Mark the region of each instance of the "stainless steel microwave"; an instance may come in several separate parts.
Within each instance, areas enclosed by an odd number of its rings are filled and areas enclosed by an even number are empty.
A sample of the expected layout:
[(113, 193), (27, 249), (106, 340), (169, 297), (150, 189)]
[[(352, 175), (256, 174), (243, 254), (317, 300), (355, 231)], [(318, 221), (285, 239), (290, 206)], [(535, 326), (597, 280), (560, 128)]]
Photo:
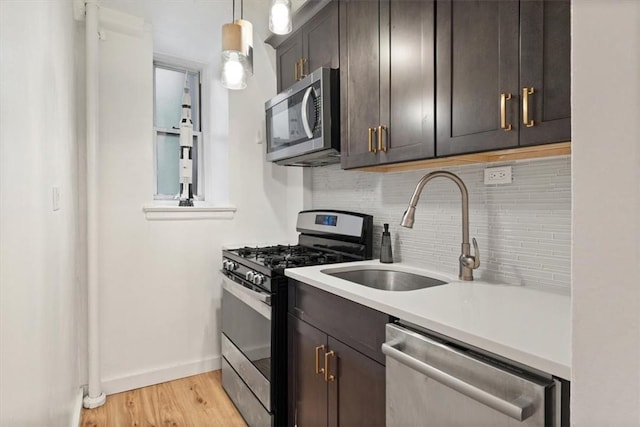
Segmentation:
[(340, 162), (339, 86), (337, 69), (320, 68), (265, 103), (266, 123), (266, 159), (281, 165), (298, 166), (318, 166)]

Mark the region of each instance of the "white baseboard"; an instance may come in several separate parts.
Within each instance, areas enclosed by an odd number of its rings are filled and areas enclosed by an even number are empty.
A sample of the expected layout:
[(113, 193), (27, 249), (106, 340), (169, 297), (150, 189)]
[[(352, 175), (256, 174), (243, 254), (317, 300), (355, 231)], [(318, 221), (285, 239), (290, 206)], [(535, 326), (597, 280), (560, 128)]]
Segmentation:
[(115, 378), (107, 378), (102, 381), (102, 391), (108, 395), (152, 385), (220, 369), (221, 365), (221, 356), (217, 356), (206, 359), (165, 367), (158, 368)]
[(73, 405), (72, 412), (72, 416), (70, 424), (70, 427), (80, 427), (81, 419), (81, 415), (83, 404), (83, 400), (84, 392), (81, 386), (78, 391)]

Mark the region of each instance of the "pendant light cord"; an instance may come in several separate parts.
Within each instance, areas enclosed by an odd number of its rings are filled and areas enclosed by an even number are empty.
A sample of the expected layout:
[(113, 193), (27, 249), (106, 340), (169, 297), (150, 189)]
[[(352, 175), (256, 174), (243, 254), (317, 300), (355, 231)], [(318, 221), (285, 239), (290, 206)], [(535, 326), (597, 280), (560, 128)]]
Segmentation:
[[(235, 20), (235, 0), (232, 0), (232, 9), (233, 7), (232, 16), (232, 22), (236, 21)], [(243, 0), (241, 0), (241, 19), (243, 19)]]
[[(232, 22), (235, 22), (235, 0), (232, 0)], [(243, 0), (241, 0), (241, 21), (243, 18)]]

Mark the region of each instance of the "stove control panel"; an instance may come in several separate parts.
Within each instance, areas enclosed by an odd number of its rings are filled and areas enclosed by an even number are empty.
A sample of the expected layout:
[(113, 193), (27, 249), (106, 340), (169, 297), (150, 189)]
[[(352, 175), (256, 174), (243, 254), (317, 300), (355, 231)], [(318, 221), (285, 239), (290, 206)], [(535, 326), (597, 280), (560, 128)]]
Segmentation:
[(235, 277), (234, 280), (248, 284), (259, 286), (267, 290), (271, 290), (270, 285), (271, 287), (270, 278), (266, 275), (261, 273), (243, 264), (227, 258), (223, 258), (222, 266), (223, 270), (226, 275)]

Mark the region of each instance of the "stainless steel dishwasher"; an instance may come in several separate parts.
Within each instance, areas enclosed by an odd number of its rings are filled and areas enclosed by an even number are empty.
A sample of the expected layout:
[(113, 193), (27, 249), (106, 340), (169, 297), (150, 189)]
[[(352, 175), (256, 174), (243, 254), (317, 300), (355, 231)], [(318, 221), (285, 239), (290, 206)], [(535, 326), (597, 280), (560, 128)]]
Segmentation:
[(446, 340), (442, 337), (428, 336), (427, 332), (400, 323), (386, 325), (386, 342), (381, 349), (386, 356), (386, 426), (426, 426), (447, 427), (451, 426), (478, 427), (482, 426), (499, 427), (522, 426), (551, 427), (564, 425), (567, 420), (561, 416), (561, 382), (549, 375), (530, 372), (519, 367), (512, 366)]

